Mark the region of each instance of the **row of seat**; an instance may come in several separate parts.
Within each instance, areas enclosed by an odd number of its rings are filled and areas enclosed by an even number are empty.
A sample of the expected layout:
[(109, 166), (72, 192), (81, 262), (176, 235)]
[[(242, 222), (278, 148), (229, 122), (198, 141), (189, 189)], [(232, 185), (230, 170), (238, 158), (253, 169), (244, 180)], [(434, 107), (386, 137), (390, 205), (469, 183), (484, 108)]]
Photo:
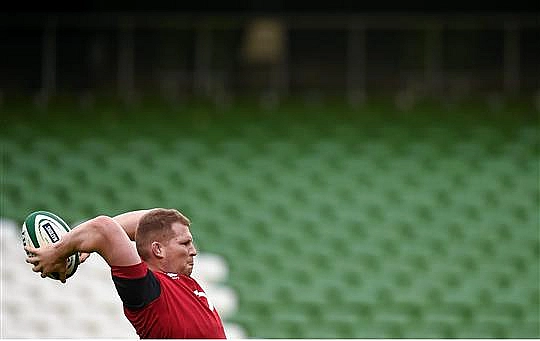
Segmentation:
[[(0, 137), (3, 165), (0, 213), (20, 224), (25, 215), (38, 208), (56, 212), (72, 224), (97, 214), (115, 214), (131, 209), (160, 206), (176, 207), (190, 217), (199, 252), (220, 255), (229, 266), (227, 276), (216, 274), (227, 286), (215, 287), (212, 295), (229, 301), (221, 307), (227, 320), (245, 329), (248, 338), (327, 338), (411, 337), (416, 338), (475, 337), (540, 337), (539, 299), (538, 166), (540, 140), (537, 127), (522, 123), (416, 120), (412, 117), (385, 121), (381, 116), (344, 122), (327, 118), (302, 121), (292, 115), (278, 122), (266, 119), (207, 121), (198, 125), (197, 117), (171, 118), (165, 122), (131, 120), (124, 125), (95, 123), (95, 134), (63, 130), (68, 123), (51, 124), (41, 130), (37, 123), (22, 120)], [(5, 305), (16, 314), (24, 314), (26, 303)], [(9, 278), (19, 277), (11, 268)], [(175, 127), (181, 121), (181, 132)]]

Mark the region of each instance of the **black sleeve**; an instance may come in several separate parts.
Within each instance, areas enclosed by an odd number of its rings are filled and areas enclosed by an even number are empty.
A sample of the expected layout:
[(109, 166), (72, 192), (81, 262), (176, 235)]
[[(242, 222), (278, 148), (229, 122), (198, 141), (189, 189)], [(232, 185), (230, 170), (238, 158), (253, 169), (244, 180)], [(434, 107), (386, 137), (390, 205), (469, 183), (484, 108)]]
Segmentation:
[(138, 309), (147, 305), (157, 298), (158, 298), (161, 292), (160, 284), (152, 272), (148, 270), (145, 277), (134, 279), (130, 279), (112, 276), (112, 278), (118, 293), (125, 307), (132, 309)]

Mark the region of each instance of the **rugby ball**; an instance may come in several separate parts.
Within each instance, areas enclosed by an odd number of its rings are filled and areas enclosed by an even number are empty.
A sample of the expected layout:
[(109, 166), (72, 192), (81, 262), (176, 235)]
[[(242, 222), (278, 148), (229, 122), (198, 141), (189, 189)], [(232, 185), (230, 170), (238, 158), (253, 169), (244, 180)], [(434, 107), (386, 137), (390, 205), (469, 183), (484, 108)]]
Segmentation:
[[(22, 237), (23, 247), (27, 245), (37, 248), (43, 245), (57, 243), (64, 234), (68, 233), (71, 229), (62, 218), (48, 211), (35, 211), (27, 216), (22, 226)], [(79, 252), (78, 252), (68, 257), (67, 262), (67, 266), (66, 279), (70, 277), (76, 272), (77, 268), (80, 263)], [(52, 279), (59, 280), (58, 272), (47, 275)], [(26, 252), (29, 257), (33, 255), (29, 252)]]

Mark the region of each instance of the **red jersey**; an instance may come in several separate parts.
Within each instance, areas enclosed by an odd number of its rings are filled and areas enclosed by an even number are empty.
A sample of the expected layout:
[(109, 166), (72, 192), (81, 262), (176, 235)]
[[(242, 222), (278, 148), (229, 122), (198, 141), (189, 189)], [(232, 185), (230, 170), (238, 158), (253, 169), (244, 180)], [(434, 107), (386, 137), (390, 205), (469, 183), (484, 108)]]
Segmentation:
[(148, 269), (147, 264), (143, 262), (136, 265), (119, 267), (115, 265), (111, 268), (113, 280), (124, 305), (124, 313), (141, 339), (183, 339), (226, 339), (222, 322), (216, 309), (206, 296), (204, 291), (194, 278), (181, 274), (154, 272)]

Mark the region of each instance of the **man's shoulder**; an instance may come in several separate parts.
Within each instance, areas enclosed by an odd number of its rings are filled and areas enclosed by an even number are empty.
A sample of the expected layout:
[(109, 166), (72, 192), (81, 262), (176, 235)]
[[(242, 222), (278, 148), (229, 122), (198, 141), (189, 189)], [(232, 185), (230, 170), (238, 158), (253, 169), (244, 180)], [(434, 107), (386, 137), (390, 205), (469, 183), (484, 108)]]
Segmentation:
[(141, 261), (140, 263), (129, 265), (123, 266), (111, 265), (111, 272), (113, 277), (126, 278), (138, 278), (145, 277), (148, 271), (150, 271), (146, 263)]

